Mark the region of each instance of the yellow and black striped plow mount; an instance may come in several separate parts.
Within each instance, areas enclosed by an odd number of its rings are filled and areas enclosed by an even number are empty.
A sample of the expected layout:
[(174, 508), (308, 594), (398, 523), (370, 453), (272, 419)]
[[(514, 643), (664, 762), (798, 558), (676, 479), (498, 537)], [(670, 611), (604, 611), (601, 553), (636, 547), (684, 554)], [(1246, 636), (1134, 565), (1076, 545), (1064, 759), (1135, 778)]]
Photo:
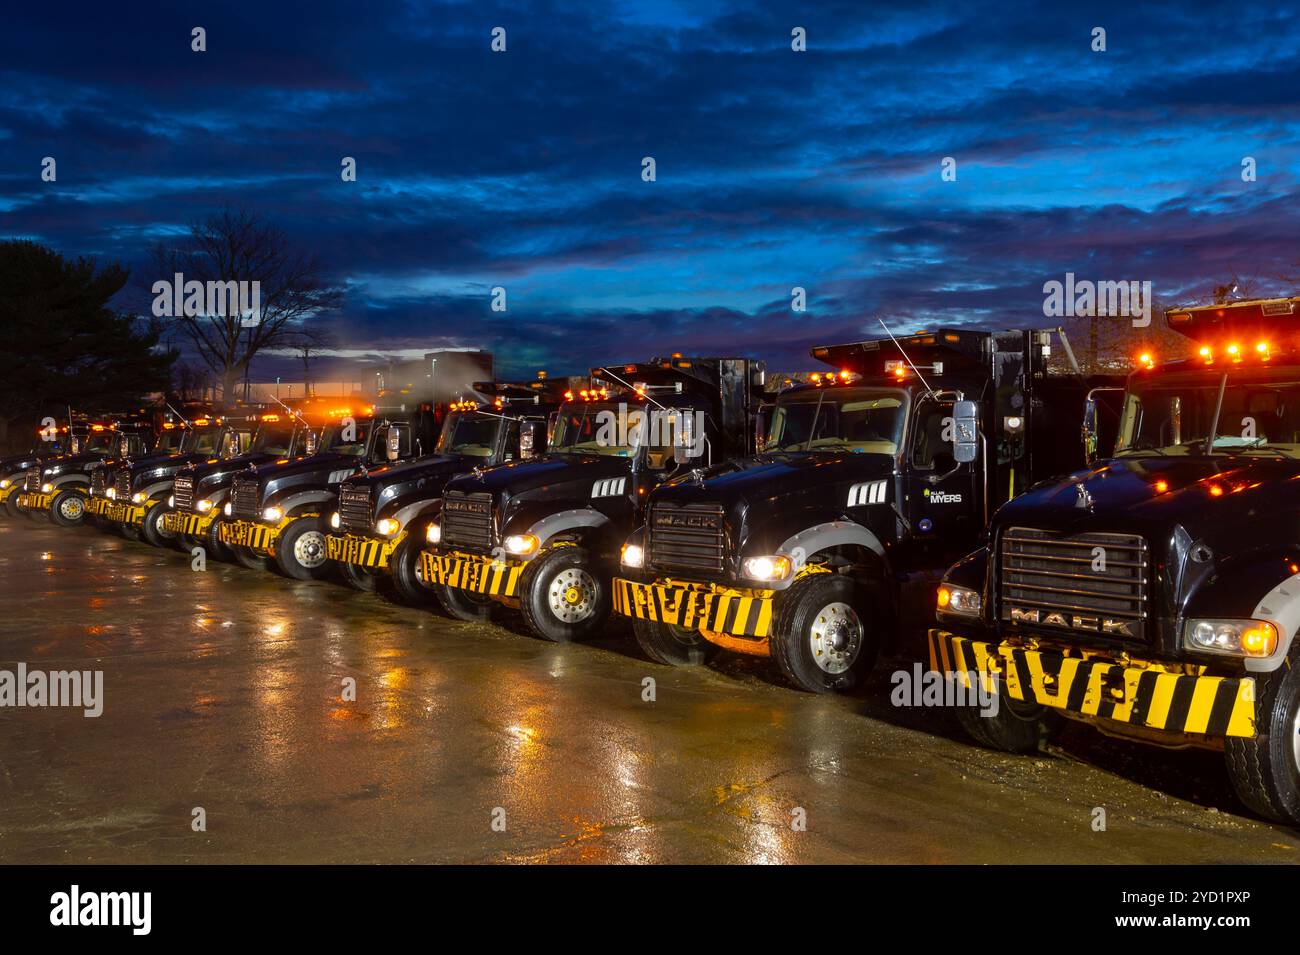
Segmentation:
[(162, 529), (170, 533), (175, 533), (193, 537), (202, 537), (208, 530), (217, 513), (215, 509), (205, 514), (179, 511), (171, 511), (164, 515), (160, 522)]
[(29, 510), (49, 510), (54, 495), (50, 493), (20, 492), (18, 500), (19, 505)]
[(85, 510), (87, 514), (94, 516), (105, 516), (114, 502), (107, 498), (95, 496), (89, 496), (85, 503)]
[(770, 636), (773, 614), (773, 600), (770, 591), (754, 593), (702, 584), (678, 584), (671, 581), (644, 584), (616, 577), (613, 582), (613, 609), (623, 615), (697, 630), (743, 637), (766, 638)]
[(226, 521), (219, 526), (218, 535), (221, 542), (228, 545), (245, 547), (262, 551), (270, 551), (280, 532), (280, 526), (270, 526), (247, 521)]
[(513, 597), (517, 595), (521, 575), (524, 568), (523, 563), (512, 563), (488, 556), (455, 553), (445, 554), (436, 554), (429, 551), (421, 551), (422, 570), (426, 582), (495, 597)]
[(327, 554), (330, 559), (371, 569), (383, 569), (387, 567), (392, 554), (405, 538), (407, 534), (403, 533), (392, 539), (373, 539), (349, 534), (327, 536)]
[(971, 673), (994, 674), (1011, 699), (1043, 705), (1081, 715), (1165, 731), (1219, 737), (1255, 737), (1255, 680), (1207, 675), (1203, 666), (1195, 668), (1197, 672), (1176, 672), (1155, 663), (1124, 665), (1097, 658), (1070, 656), (1049, 648), (1032, 649), (1005, 643), (997, 645), (975, 641), (940, 630), (929, 631), (930, 668), (939, 672), (954, 675), (969, 689)]

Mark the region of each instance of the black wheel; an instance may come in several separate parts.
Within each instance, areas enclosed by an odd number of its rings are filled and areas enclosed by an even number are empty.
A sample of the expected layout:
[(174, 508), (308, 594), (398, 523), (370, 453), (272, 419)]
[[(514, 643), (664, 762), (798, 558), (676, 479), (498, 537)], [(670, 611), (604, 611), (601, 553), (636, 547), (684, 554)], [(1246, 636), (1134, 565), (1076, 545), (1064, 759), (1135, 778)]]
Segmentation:
[(977, 743), (985, 747), (1011, 753), (1027, 754), (1039, 752), (1062, 725), (1063, 717), (1048, 707), (1009, 699), (1005, 692), (1000, 688), (996, 715), (983, 715), (978, 708), (965, 706), (956, 708), (957, 719), (964, 731)]
[(431, 589), (439, 605), (451, 616), (457, 619), (470, 622), (487, 622), (493, 618), (501, 605), (489, 597), (463, 590), (435, 584)]
[(609, 583), (592, 567), (589, 553), (585, 548), (577, 546), (560, 546), (543, 553), (533, 560), (521, 575), (519, 597), (524, 619), (536, 635), (555, 642), (567, 642), (588, 638), (603, 627), (610, 613)]
[[(219, 518), (212, 521), (200, 542), (205, 547), (208, 557), (228, 561), (236, 559), (232, 549), (220, 540), (219, 532), (222, 522)], [(256, 556), (250, 550), (249, 555), (250, 559)], [(265, 569), (265, 561), (263, 561), (261, 569)]]
[(406, 604), (414, 606), (428, 606), (436, 600), (435, 590), (424, 582), (420, 556), (424, 534), (422, 528), (418, 536), (411, 534), (396, 548), (389, 560), (389, 571), (394, 589), (399, 600)]
[(770, 638), (770, 654), (786, 679), (800, 689), (819, 693), (846, 690), (854, 685), (859, 672), (870, 667), (878, 651), (879, 635), (873, 630), (871, 609), (860, 589), (850, 578), (830, 573), (816, 573), (798, 580), (780, 597)]
[(176, 534), (172, 543), (179, 550), (187, 554), (192, 554), (194, 547), (204, 547), (203, 542), (198, 537), (187, 534)]
[(1280, 668), (1268, 674), (1256, 674), (1256, 716), (1257, 734), (1254, 738), (1228, 737), (1225, 741), (1225, 761), (1234, 790), (1248, 808), (1268, 819), (1300, 826), (1300, 666), (1300, 654), (1293, 652)]
[(706, 664), (719, 648), (705, 639), (698, 631), (664, 623), (634, 618), (633, 629), (637, 641), (642, 650), (652, 661), (668, 666), (690, 666)]
[(68, 527), (80, 525), (86, 515), (84, 495), (69, 489), (58, 492), (51, 501), (50, 514), (52, 520), (57, 526)]
[(162, 520), (169, 510), (165, 502), (160, 502), (148, 508), (144, 515), (140, 528), (141, 537), (148, 543), (156, 547), (171, 547), (175, 541), (177, 536), (174, 532), (164, 530), (162, 526)]
[(344, 580), (351, 586), (360, 592), (373, 593), (378, 590), (378, 583), (384, 572), (378, 569), (369, 568), (359, 565), (340, 561), (338, 564)]
[(237, 563), (250, 570), (264, 571), (269, 569), (271, 560), (269, 556), (240, 545), (233, 545), (230, 549), (232, 555)]
[(42, 509), (32, 508), (26, 508), (22, 511), (31, 521), (39, 523), (47, 523), (49, 520), (49, 512)]
[(18, 497), (20, 492), (14, 490), (5, 501), (5, 511), (11, 519), (16, 519), (24, 516), (24, 511), (18, 507)]
[(332, 562), (328, 559), (325, 525), (321, 517), (302, 517), (290, 523), (279, 536), (275, 549), (275, 562), (282, 573), (293, 579), (306, 580), (322, 579), (329, 574)]

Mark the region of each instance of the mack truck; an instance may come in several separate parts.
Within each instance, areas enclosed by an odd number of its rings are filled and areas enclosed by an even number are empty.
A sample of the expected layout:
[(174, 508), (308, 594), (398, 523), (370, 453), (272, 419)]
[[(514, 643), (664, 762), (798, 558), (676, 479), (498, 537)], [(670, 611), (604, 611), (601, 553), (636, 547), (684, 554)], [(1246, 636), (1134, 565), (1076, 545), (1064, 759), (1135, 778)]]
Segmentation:
[[(945, 567), (976, 544), (994, 508), (1034, 482), (1083, 461), (1079, 427), (1089, 389), (1103, 383), (1075, 373), (1049, 374), (1051, 331), (990, 331), (944, 328), (931, 332), (813, 348), (811, 355), (831, 368), (782, 390), (769, 413), (769, 429), (760, 453), (677, 475), (649, 494), (644, 521), (622, 544), (620, 576), (613, 581), (614, 610), (631, 618), (635, 636), (646, 656), (664, 665), (705, 664), (719, 649), (773, 659), (787, 681), (812, 693), (844, 690), (869, 669), (878, 653), (907, 650), (903, 624), (919, 611), (929, 620), (933, 591)], [(918, 657), (924, 633), (916, 631)]]
[(440, 517), (429, 525), (422, 561), (424, 575), (446, 611), (459, 619), (486, 620), (501, 607), (519, 608), (531, 632), (544, 639), (561, 642), (585, 638), (603, 628), (611, 609), (611, 583), (618, 566), (620, 544), (640, 521), (651, 490), (672, 477), (753, 452), (765, 378), (765, 363), (747, 358), (692, 358), (675, 355), (646, 362), (592, 368), (590, 387), (568, 393), (553, 421), (544, 456), (464, 473), (446, 484)]
[(76, 526), (86, 517), (92, 479), (124, 446), (137, 453), (147, 452), (154, 444), (154, 431), (148, 418), (140, 415), (123, 415), (113, 418), (87, 422), (84, 440), (76, 436), (73, 453), (42, 461), (25, 471), (23, 491), (17, 495), (17, 507), (36, 520), (50, 519), (58, 526)]
[(983, 745), (1013, 752), (1034, 751), (1065, 719), (1085, 721), (1106, 734), (1165, 746), (1221, 749), (1232, 785), (1246, 807), (1272, 820), (1300, 824), (1300, 524), (1300, 297), (1170, 309), (1165, 321), (1190, 338), (1189, 357), (1160, 362), (1153, 355), (1127, 378), (1117, 439), (1109, 456), (1036, 486), (997, 512), (986, 544), (952, 566), (937, 594), (936, 627), (929, 633), (932, 670), (999, 697), (997, 715), (981, 717), (963, 707), (957, 713), (969, 736)]
[(130, 539), (141, 539), (154, 546), (163, 547), (171, 545), (175, 535), (163, 525), (163, 519), (169, 512), (174, 478), (185, 465), (209, 460), (234, 457), (246, 450), (252, 437), (253, 424), (245, 414), (235, 418), (199, 418), (187, 423), (179, 451), (165, 455), (144, 455), (138, 460), (127, 458), (112, 470), (113, 483), (106, 493), (112, 502), (101, 513), (101, 519), (111, 525), (118, 525), (118, 529)]
[(420, 556), (430, 526), (441, 513), (443, 485), (458, 473), (532, 458), (544, 452), (548, 418), (558, 407), (572, 380), (546, 378), (543, 373), (537, 380), (517, 383), (476, 382), (472, 394), (451, 403), (432, 454), (350, 477), (340, 485), (336, 510), (329, 516), (328, 557), (336, 562), (347, 582), (358, 590), (374, 592), (382, 581), (389, 581), (399, 600), (414, 605), (432, 602), (435, 592), (424, 582)]
[(107, 459), (91, 471), (89, 488), (85, 502), (86, 520), (100, 529), (121, 532), (125, 526), (108, 520), (105, 515), (114, 505), (114, 477), (118, 466), (165, 457), (183, 452), (188, 433), (187, 422), (176, 413), (169, 410), (158, 415), (152, 426), (157, 439), (149, 446), (123, 432), (120, 426), (114, 426), (120, 435), (114, 456)]
[(175, 542), (186, 552), (200, 545), (214, 556), (226, 558), (233, 557), (219, 538), (223, 506), (227, 502), (234, 476), (251, 465), (281, 461), (285, 463), (306, 456), (308, 444), (318, 439), (323, 420), (309, 420), (303, 413), (287, 407), (280, 410), (250, 413), (250, 418), (256, 425), (255, 434), (245, 452), (234, 456), (211, 458), (185, 465), (177, 472), (161, 526), (163, 533), (172, 535)]
[(27, 450), (0, 458), (0, 516), (16, 518), (24, 515), (18, 507), (18, 495), (24, 491), (27, 470), (38, 466), (51, 459), (74, 453), (74, 444), (79, 437), (83, 438), (88, 429), (87, 425), (74, 422), (71, 426), (67, 424), (41, 427), (37, 429), (38, 440)]

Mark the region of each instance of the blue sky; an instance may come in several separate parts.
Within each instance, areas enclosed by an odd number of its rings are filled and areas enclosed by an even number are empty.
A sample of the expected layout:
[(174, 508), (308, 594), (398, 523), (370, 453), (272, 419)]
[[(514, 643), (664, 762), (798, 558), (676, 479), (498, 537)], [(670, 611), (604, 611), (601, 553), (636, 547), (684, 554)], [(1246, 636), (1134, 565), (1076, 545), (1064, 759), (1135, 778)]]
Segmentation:
[[(478, 345), (492, 349), (506, 374), (558, 373), (670, 351), (755, 354), (782, 368), (808, 368), (810, 344), (875, 337), (882, 317), (901, 330), (942, 324), (1041, 325), (1044, 283), (1072, 271), (1082, 278), (1150, 280), (1162, 302), (1198, 301), (1234, 273), (1264, 291), (1291, 290), (1284, 277), (1299, 272), (1295, 187), (1300, 158), (1298, 17), (1267, 5), (928, 3), (404, 3), (321, 0), (310, 5), (131, 3), (129, 18), (103, 4), (11, 5), (0, 41), (0, 235), (33, 238), (68, 252), (128, 262), (141, 288), (152, 282), (147, 247), (227, 205), (248, 207), (286, 229), (347, 292), (345, 309), (330, 321), (341, 346), (379, 350)], [(294, 373), (295, 362), (267, 356), (253, 374)], [(508, 312), (489, 310), (491, 287), (507, 288)], [(358, 181), (340, 181), (341, 157), (357, 158)], [(40, 181), (43, 156), (58, 159), (58, 182)], [(191, 27), (207, 29), (207, 53), (190, 51)], [(791, 287), (807, 289), (807, 312), (790, 310)], [(808, 52), (791, 51), (792, 28), (806, 28)], [(491, 52), (491, 30), (506, 28), (507, 52)], [(644, 156), (657, 160), (657, 182), (641, 181)], [(1257, 181), (1241, 181), (1245, 156), (1257, 160)], [(1106, 52), (1091, 50), (1093, 27), (1106, 29)], [(942, 181), (940, 162), (956, 159), (957, 181)]]

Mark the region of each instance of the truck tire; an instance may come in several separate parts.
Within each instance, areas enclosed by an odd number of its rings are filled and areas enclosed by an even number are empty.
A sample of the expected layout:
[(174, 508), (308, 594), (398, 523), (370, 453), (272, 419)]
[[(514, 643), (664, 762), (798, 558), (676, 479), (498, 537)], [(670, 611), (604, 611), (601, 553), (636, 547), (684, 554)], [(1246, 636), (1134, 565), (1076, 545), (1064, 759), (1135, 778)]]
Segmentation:
[(233, 557), (238, 564), (248, 569), (258, 571), (265, 571), (269, 569), (271, 558), (264, 554), (254, 551), (250, 548), (239, 545), (233, 545), (230, 549)]
[(222, 521), (218, 519), (213, 519), (203, 537), (199, 542), (207, 550), (207, 556), (227, 561), (234, 560), (235, 556), (232, 550), (220, 540), (219, 532)]
[(85, 496), (69, 489), (58, 492), (51, 502), (50, 512), (51, 518), (56, 525), (64, 527), (71, 527), (81, 524), (85, 516)]
[(704, 638), (698, 631), (660, 622), (633, 618), (633, 628), (636, 639), (643, 652), (654, 662), (669, 666), (697, 666), (708, 663), (719, 648)]
[(428, 606), (434, 602), (436, 596), (433, 588), (424, 583), (420, 564), (421, 542), (424, 538), (422, 533), (418, 538), (409, 535), (396, 549), (390, 558), (389, 569), (394, 590), (400, 601), (410, 606)]
[(377, 570), (346, 562), (337, 562), (345, 582), (358, 591), (366, 593), (376, 593), (379, 579), (383, 574), (383, 570)]
[(165, 502), (159, 502), (151, 507), (145, 512), (140, 528), (141, 537), (148, 543), (156, 547), (167, 548), (172, 546), (176, 538), (176, 534), (162, 529), (161, 522), (168, 510)]
[(501, 605), (491, 598), (460, 589), (450, 588), (443, 585), (434, 585), (431, 589), (437, 601), (444, 611), (456, 619), (468, 622), (488, 622), (495, 616)]
[(19, 495), (20, 491), (13, 491), (5, 501), (5, 510), (10, 519), (17, 519), (23, 516), (24, 512), (18, 505), (17, 499)]
[(520, 607), (526, 622), (535, 635), (554, 642), (568, 642), (585, 639), (602, 629), (610, 613), (609, 585), (592, 569), (589, 552), (581, 546), (560, 546), (544, 552), (534, 559), (523, 572), (520, 579)]
[(318, 517), (301, 517), (292, 522), (280, 535), (275, 547), (275, 562), (282, 573), (291, 578), (301, 580), (324, 579), (330, 572), (332, 563), (328, 557), (324, 520)]
[(847, 577), (829, 573), (815, 573), (796, 581), (780, 598), (769, 642), (771, 656), (786, 679), (799, 689), (819, 693), (848, 690), (856, 682), (858, 670), (871, 666), (878, 651), (879, 637), (870, 627), (870, 608), (855, 582)]
[(985, 747), (1010, 753), (1025, 754), (1039, 752), (1062, 724), (1063, 718), (1048, 707), (1011, 700), (1000, 689), (997, 715), (983, 716), (976, 707), (957, 707), (957, 719), (964, 731), (978, 744)]
[(1232, 785), (1241, 801), (1251, 810), (1267, 818), (1292, 825), (1300, 825), (1300, 667), (1296, 666), (1300, 657), (1294, 651), (1278, 669), (1270, 673), (1256, 675), (1257, 734), (1254, 738), (1228, 737), (1225, 741), (1225, 760)]

